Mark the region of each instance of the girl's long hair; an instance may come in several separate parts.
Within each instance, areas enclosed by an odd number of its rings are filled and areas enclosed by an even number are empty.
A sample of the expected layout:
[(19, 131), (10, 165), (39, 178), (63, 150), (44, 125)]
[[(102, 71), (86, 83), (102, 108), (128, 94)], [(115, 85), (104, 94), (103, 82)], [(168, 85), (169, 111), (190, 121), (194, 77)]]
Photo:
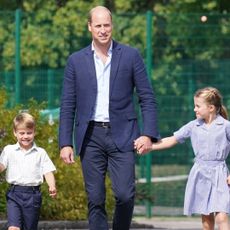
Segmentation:
[(218, 114), (219, 114), (226, 119), (228, 119), (228, 113), (226, 108), (223, 104), (222, 100), (222, 96), (219, 91), (219, 90), (213, 87), (207, 87), (197, 90), (195, 94), (193, 95), (196, 97), (200, 97), (204, 98), (205, 102), (211, 105), (214, 105), (216, 109), (217, 113)]

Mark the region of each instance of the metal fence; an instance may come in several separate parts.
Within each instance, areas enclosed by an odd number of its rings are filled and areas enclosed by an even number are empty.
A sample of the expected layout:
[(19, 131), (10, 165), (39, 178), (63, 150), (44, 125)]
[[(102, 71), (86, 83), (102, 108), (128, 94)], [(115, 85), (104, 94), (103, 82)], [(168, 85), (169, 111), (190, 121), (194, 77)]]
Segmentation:
[[(208, 86), (218, 87), (224, 97), (224, 103), (229, 110), (230, 106), (230, 93), (229, 89), (230, 81), (230, 15), (214, 13), (210, 14), (155, 14), (151, 12), (142, 15), (124, 14), (114, 15), (115, 30), (114, 35), (115, 39), (138, 48), (145, 59), (147, 68), (159, 105), (159, 129), (163, 137), (170, 135), (183, 124), (194, 118), (193, 109), (193, 94), (197, 88)], [(18, 103), (27, 103), (28, 99), (33, 98), (39, 102), (46, 101), (48, 111), (58, 109), (60, 101), (61, 86), (64, 69), (65, 60), (70, 53), (81, 48), (90, 42), (90, 36), (87, 32), (86, 23), (80, 33), (74, 37), (70, 30), (68, 39), (62, 34), (51, 34), (48, 29), (42, 34), (37, 33), (31, 34), (39, 39), (63, 39), (63, 49), (54, 44), (51, 48), (56, 56), (52, 58), (46, 50), (40, 50), (28, 35), (28, 26), (36, 27), (31, 19), (36, 16), (22, 12), (0, 12), (0, 23), (2, 35), (0, 39), (0, 82), (11, 96), (7, 106), (11, 107)], [(136, 205), (144, 206), (147, 216), (152, 216), (152, 207), (169, 207), (182, 208), (186, 177), (192, 164), (193, 156), (189, 141), (183, 145), (177, 146), (172, 149), (153, 153), (143, 157), (137, 157), (136, 171), (137, 177), (137, 198)], [(37, 52), (44, 52), (44, 56), (41, 60), (28, 65), (25, 56), (33, 59)], [(50, 21), (38, 26), (45, 26), (52, 31), (53, 25)], [(85, 12), (78, 12), (80, 18), (84, 16)], [(153, 210), (157, 215), (157, 209)]]

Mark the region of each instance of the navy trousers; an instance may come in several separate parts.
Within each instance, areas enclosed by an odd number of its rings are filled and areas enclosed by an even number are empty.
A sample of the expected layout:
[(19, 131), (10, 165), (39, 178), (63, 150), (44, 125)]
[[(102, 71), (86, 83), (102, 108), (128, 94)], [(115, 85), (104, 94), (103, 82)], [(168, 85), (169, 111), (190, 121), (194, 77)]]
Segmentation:
[(80, 155), (86, 191), (88, 198), (88, 207), (89, 229), (92, 230), (109, 230), (105, 206), (106, 194), (105, 183), (105, 179), (107, 171), (111, 180), (116, 203), (113, 220), (113, 230), (129, 230), (132, 218), (134, 204), (135, 188), (135, 156), (133, 151), (127, 152), (120, 152), (116, 147), (111, 137), (111, 131), (109, 127), (99, 127), (94, 125), (90, 125), (87, 132), (84, 142), (84, 146)]
[(37, 230), (40, 212), (40, 209), (42, 201), (41, 193), (39, 187), (40, 186), (15, 186), (13, 185), (7, 192), (6, 196), (7, 202), (7, 211), (8, 227), (13, 226), (18, 227), (23, 230)]

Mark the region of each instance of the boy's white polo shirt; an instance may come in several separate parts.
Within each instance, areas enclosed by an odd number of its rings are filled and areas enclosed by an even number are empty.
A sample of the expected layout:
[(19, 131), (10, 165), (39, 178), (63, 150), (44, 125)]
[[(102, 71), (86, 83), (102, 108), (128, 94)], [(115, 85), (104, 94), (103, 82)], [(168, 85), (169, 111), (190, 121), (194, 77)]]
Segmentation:
[(43, 177), (46, 173), (51, 172), (56, 170), (56, 168), (49, 157), (47, 153), (43, 148), (39, 147), (34, 143), (31, 149), (25, 152), (21, 150), (19, 143), (15, 143), (17, 144), (9, 145), (5, 146), (0, 156), (0, 163), (4, 165), (6, 169), (6, 181), (10, 184), (25, 186), (37, 186), (43, 183), (44, 180)]

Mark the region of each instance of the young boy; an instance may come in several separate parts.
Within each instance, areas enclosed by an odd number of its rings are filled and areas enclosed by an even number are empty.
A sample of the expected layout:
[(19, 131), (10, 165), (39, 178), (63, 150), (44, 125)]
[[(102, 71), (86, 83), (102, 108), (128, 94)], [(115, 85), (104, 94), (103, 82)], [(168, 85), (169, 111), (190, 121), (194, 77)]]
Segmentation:
[(35, 120), (29, 113), (21, 112), (13, 119), (13, 132), (17, 140), (16, 144), (5, 146), (0, 157), (0, 173), (6, 169), (6, 181), (11, 185), (6, 195), (7, 203), (8, 230), (18, 230), (22, 229), (27, 230), (36, 230), (38, 225), (40, 210), (42, 199), (40, 190), (40, 186), (43, 182), (43, 174), (49, 187), (49, 193), (52, 198), (56, 196), (56, 192), (55, 179), (53, 173), (56, 169), (45, 150), (39, 147), (34, 143), (35, 131)]

